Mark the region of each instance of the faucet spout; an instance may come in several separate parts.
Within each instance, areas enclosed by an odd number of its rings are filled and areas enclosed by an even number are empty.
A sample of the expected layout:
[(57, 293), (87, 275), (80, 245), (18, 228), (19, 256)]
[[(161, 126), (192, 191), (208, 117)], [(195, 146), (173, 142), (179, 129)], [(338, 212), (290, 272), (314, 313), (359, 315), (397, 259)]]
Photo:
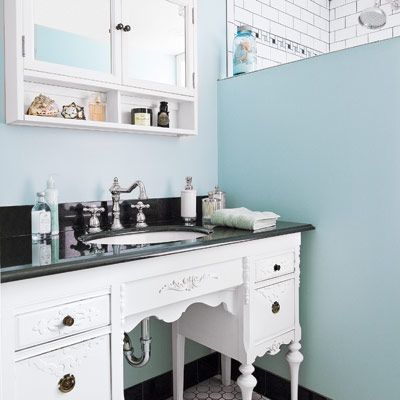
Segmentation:
[(120, 201), (121, 193), (131, 193), (134, 189), (139, 188), (139, 193), (138, 200), (147, 200), (148, 198), (146, 190), (144, 183), (140, 180), (135, 181), (130, 187), (124, 188), (120, 186), (119, 181), (117, 177), (115, 177), (112, 185), (109, 190), (112, 196), (113, 205), (112, 208), (113, 217), (113, 221), (111, 229), (115, 230), (122, 229), (123, 227), (120, 221)]
[(111, 194), (115, 195), (123, 193), (130, 193), (135, 189), (136, 189), (138, 186), (140, 191), (139, 196), (139, 200), (146, 200), (148, 199), (145, 187), (143, 182), (139, 180), (135, 181), (132, 185), (127, 188), (124, 188), (120, 186), (119, 181), (117, 177), (115, 177), (114, 180), (113, 185), (111, 186), (109, 190), (110, 190)]

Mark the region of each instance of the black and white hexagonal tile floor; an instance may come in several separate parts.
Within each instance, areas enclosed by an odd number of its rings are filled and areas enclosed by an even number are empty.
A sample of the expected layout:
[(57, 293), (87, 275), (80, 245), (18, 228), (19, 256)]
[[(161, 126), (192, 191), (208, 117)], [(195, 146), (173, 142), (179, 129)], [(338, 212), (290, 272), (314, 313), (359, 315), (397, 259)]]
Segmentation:
[[(228, 386), (223, 386), (219, 377), (214, 377), (200, 383), (199, 384), (188, 389), (184, 393), (184, 400), (237, 400), (242, 399), (241, 393), (239, 388), (236, 383), (232, 383), (232, 385)], [(260, 395), (256, 393), (253, 393), (252, 400), (268, 400), (267, 398)]]

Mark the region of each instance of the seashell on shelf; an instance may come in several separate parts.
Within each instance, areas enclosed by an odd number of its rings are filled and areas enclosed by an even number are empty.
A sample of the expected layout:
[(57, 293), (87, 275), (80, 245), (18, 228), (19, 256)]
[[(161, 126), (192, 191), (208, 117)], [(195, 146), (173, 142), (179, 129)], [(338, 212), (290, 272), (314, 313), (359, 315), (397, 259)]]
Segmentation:
[(54, 100), (42, 94), (35, 97), (27, 111), (27, 115), (39, 116), (56, 117), (59, 113), (59, 109), (57, 105)]

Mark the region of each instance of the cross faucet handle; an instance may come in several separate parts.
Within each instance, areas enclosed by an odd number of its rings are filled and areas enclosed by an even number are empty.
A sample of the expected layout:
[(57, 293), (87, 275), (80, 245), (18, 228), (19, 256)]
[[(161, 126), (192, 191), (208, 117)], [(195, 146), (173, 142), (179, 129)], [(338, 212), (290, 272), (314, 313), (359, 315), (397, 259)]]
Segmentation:
[(143, 209), (149, 209), (150, 207), (150, 205), (148, 204), (144, 204), (144, 203), (140, 201), (136, 204), (131, 205), (131, 208), (135, 208), (138, 210), (137, 217), (137, 222), (136, 227), (139, 228), (144, 228), (148, 226), (145, 221), (146, 221), (146, 217), (144, 213), (143, 214)]
[(136, 204), (132, 204), (131, 207), (134, 208), (138, 209), (139, 212), (143, 210), (143, 209), (147, 209), (151, 207), (150, 206), (149, 204), (144, 204), (144, 203), (140, 201)]
[(89, 233), (94, 233), (99, 232), (101, 231), (99, 218), (98, 217), (100, 212), (105, 212), (105, 208), (104, 207), (90, 206), (88, 207), (84, 207), (83, 210), (84, 212), (88, 212), (92, 215), (91, 216), (89, 223)]

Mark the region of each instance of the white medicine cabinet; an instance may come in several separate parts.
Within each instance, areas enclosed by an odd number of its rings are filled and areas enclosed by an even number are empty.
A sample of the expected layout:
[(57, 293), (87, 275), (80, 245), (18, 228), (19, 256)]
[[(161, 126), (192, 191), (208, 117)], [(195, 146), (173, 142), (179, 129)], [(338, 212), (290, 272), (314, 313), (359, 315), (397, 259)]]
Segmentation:
[[(9, 124), (110, 131), (121, 131), (176, 136), (188, 136), (197, 134), (196, 45), (196, 0), (68, 0), (5, 0), (6, 70), (6, 117)], [(27, 115), (32, 101), (41, 94), (54, 101), (56, 112), (39, 115)], [(135, 108), (151, 109), (152, 119), (150, 126), (132, 125), (131, 112)], [(168, 102), (170, 121), (169, 127), (157, 127), (157, 115), (161, 102)], [(62, 108), (72, 103), (84, 109), (83, 118), (66, 118)], [(106, 105), (103, 120), (91, 119), (91, 106), (97, 102)]]

